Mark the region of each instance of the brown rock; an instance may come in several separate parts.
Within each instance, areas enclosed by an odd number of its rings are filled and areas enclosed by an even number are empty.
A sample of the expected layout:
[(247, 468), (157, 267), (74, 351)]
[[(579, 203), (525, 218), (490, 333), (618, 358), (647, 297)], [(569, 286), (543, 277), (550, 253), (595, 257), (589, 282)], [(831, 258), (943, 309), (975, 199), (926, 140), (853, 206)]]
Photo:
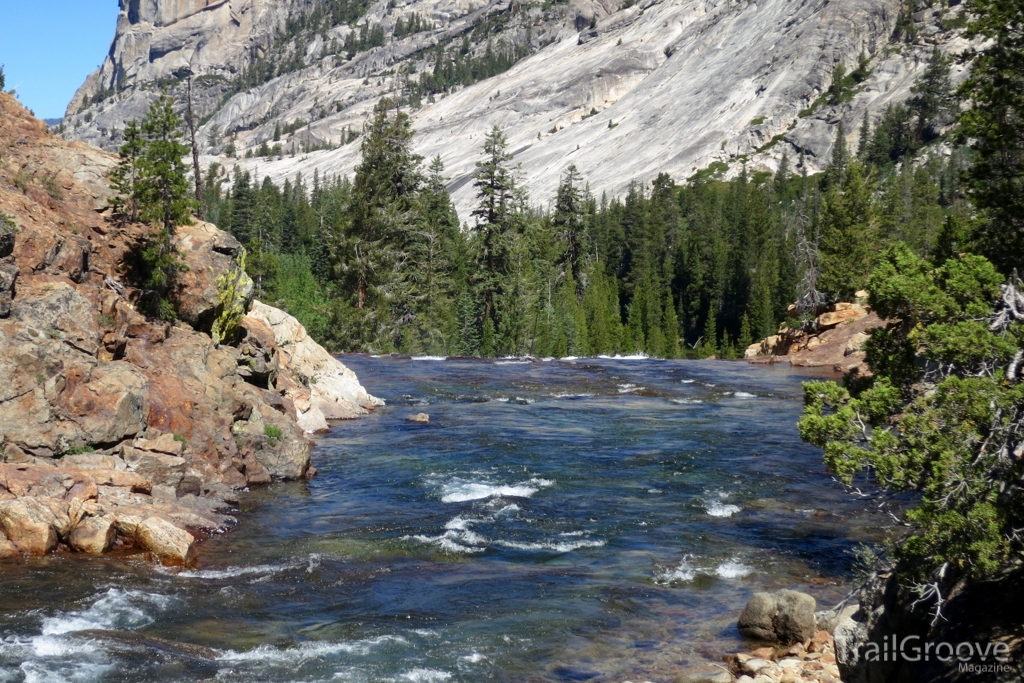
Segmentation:
[(133, 447), (138, 450), (180, 457), (184, 448), (184, 442), (175, 438), (174, 434), (166, 433), (154, 439), (138, 438), (133, 442)]
[(69, 545), (77, 551), (89, 554), (98, 555), (107, 552), (113, 545), (116, 538), (116, 528), (112, 521), (105, 517), (86, 517), (73, 528), (69, 535)]
[(839, 303), (835, 305), (835, 310), (821, 314), (818, 318), (818, 325), (822, 328), (828, 328), (836, 326), (842, 323), (857, 320), (866, 317), (868, 313), (863, 306), (856, 304)]
[(137, 525), (135, 539), (139, 547), (155, 554), (163, 564), (189, 566), (194, 563), (194, 537), (189, 533), (177, 527), (170, 522), (160, 517), (154, 516), (146, 519)]
[(247, 485), (267, 485), (272, 483), (272, 477), (258, 460), (254, 456), (250, 455), (243, 460), (245, 471), (245, 479)]
[(91, 480), (81, 481), (75, 483), (65, 496), (65, 499), (69, 501), (74, 500), (95, 500), (98, 496), (98, 488), (95, 482)]
[(20, 553), (16, 545), (10, 541), (2, 534), (0, 534), (0, 559), (12, 558), (20, 556)]
[[(175, 237), (175, 245), (188, 268), (179, 274), (175, 294), (178, 316), (198, 331), (209, 332), (219, 312), (218, 278), (235, 266), (235, 259), (242, 249), (242, 245), (232, 236), (209, 223), (197, 221), (190, 225), (177, 226)], [(254, 283), (246, 277), (247, 283), (244, 293), (246, 303), (251, 302), (254, 291)]]
[(55, 549), (58, 541), (57, 521), (52, 511), (37, 498), (25, 498), (0, 502), (0, 526), (9, 540), (15, 544), (20, 551), (31, 554), (43, 555)]
[(5, 488), (16, 497), (63, 497), (67, 491), (73, 484), (74, 480), (68, 473), (51, 466), (9, 464), (0, 466), (0, 486)]
[(753, 650), (750, 654), (753, 657), (771, 661), (775, 659), (776, 652), (774, 648), (768, 647), (764, 647)]

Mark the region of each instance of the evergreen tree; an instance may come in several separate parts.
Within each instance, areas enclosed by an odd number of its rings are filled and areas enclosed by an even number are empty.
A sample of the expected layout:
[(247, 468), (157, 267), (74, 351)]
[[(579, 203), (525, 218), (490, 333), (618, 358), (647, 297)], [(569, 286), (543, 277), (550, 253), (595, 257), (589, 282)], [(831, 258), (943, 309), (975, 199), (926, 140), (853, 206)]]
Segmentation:
[(422, 158), (412, 152), (411, 145), (413, 133), (408, 115), (396, 109), (392, 115), (393, 102), (385, 98), (375, 106), (372, 119), (364, 128), (360, 163), (356, 169), (352, 190), (351, 214), (347, 237), (347, 260), (341, 264), (343, 274), (355, 295), (354, 308), (364, 312), (365, 333), (374, 350), (389, 350), (400, 344), (400, 327), (406, 320), (412, 300), (407, 271), (409, 231), (414, 221), (412, 210), (422, 178), (419, 168)]
[(475, 247), (477, 263), (476, 284), (483, 298), (483, 317), (489, 320), (494, 315), (496, 297), (502, 292), (505, 278), (510, 274), (512, 246), (518, 218), (523, 201), (517, 187), (516, 172), (511, 166), (512, 156), (508, 149), (507, 138), (496, 124), (485, 136), (483, 151), (484, 159), (477, 162), (474, 176), (478, 205), (472, 214), (476, 221), (475, 231)]
[(871, 269), (877, 244), (876, 226), (872, 214), (870, 191), (865, 181), (862, 166), (855, 162), (849, 166), (845, 179), (841, 185), (829, 187), (823, 202), (820, 252), (821, 274), (817, 286), (835, 301), (851, 300), (855, 292), (864, 286)]
[(1018, 1), (968, 0), (967, 9), (975, 19), (969, 24), (966, 37), (982, 39), (982, 48), (973, 54), (973, 67), (959, 90), (960, 98), (971, 105), (960, 118), (960, 131), (963, 139), (972, 141), (977, 157), (969, 172), (970, 195), (978, 208), (986, 211), (988, 220), (980, 227), (978, 238), (984, 253), (1005, 273), (1020, 267), (1024, 259), (1024, 66), (1024, 36), (1020, 28), (1024, 23), (1024, 3)]
[(140, 163), (145, 147), (141, 128), (135, 119), (127, 123), (123, 133), (123, 143), (120, 148), (118, 164), (110, 175), (111, 187), (117, 194), (108, 201), (117, 217), (133, 224), (138, 219), (139, 213), (137, 186), (140, 176), (141, 167)]
[(578, 300), (582, 300), (587, 284), (582, 268), (583, 255), (586, 249), (583, 198), (579, 187), (581, 177), (575, 165), (571, 164), (566, 170), (562, 177), (555, 200), (555, 211), (552, 221), (558, 238), (565, 243), (565, 249), (557, 262), (564, 266), (575, 283), (575, 294)]
[(951, 122), (957, 107), (949, 72), (949, 60), (937, 46), (933, 51), (926, 69), (922, 76), (911, 88), (913, 95), (908, 102), (909, 111), (917, 118), (916, 141), (937, 136), (937, 126)]

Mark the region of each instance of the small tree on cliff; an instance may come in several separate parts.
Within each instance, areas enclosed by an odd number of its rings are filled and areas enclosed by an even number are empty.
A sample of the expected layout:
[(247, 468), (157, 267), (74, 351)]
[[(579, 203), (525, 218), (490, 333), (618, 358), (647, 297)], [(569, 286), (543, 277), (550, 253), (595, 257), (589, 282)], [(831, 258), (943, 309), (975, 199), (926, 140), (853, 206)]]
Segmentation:
[(111, 182), (118, 195), (111, 203), (123, 219), (133, 222), (139, 220), (156, 224), (157, 230), (146, 240), (141, 253), (144, 283), (148, 291), (142, 303), (150, 314), (165, 319), (174, 319), (175, 313), (169, 298), (177, 272), (184, 267), (173, 245), (173, 237), (176, 226), (190, 223), (194, 200), (190, 197), (187, 165), (182, 160), (190, 151), (182, 141), (182, 121), (173, 109), (173, 99), (165, 93), (154, 102), (140, 127), (134, 120), (126, 126), (124, 143), (120, 151), (121, 161), (111, 174)]

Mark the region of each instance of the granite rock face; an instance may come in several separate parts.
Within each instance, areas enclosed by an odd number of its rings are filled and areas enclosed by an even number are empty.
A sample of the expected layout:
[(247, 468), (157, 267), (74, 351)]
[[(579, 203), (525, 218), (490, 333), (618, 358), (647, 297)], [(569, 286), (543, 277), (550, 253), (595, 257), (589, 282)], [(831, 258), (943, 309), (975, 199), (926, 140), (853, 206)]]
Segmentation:
[[(525, 3), (517, 10), (524, 17), (497, 36), (505, 45), (530, 45), (531, 54), (500, 75), (429, 98), (412, 111), (417, 151), (428, 158), (439, 153), (451, 178), (449, 187), (462, 219), (468, 219), (473, 200), (471, 177), (486, 132), (495, 124), (504, 128), (535, 205), (549, 202), (564, 168), (575, 163), (596, 194), (622, 195), (631, 180), (648, 181), (663, 171), (680, 180), (713, 165), (727, 177), (738, 172), (746, 159), (748, 171), (773, 170), (784, 152), (794, 161), (802, 154), (811, 173), (827, 165), (840, 121), (853, 145), (864, 112), (876, 123), (886, 105), (906, 99), (934, 45), (954, 54), (968, 47), (954, 21), (963, 7), (919, 4), (916, 43), (893, 41), (900, 0), (817, 0), (813, 2), (694, 0), (644, 0), (628, 7), (609, 0), (573, 0), (544, 7)], [(64, 135), (113, 149), (127, 119), (142, 117), (159, 89), (143, 86), (194, 72), (197, 115), (208, 119), (198, 135), (209, 162), (236, 163), (223, 156), (230, 136), (239, 154), (280, 141), (283, 155), (238, 162), (278, 182), (299, 173), (351, 174), (358, 160), (359, 144), (343, 144), (348, 130), (358, 131), (378, 98), (401, 95), (405, 70), (416, 74), (433, 69), (433, 46), (460, 40), (483, 22), (500, 20), (511, 8), (504, 0), (475, 3), (464, 0), (377, 0), (353, 26), (342, 24), (299, 39), (283, 32), (289, 18), (313, 11), (322, 1), (244, 0), (150, 0), (123, 7), (111, 51), (100, 70), (90, 76), (69, 106)], [(837, 64), (854, 69), (861, 53), (870, 58), (871, 76), (841, 105), (812, 107), (829, 86)], [(264, 57), (293, 65), (263, 85), (235, 92), (238, 75)], [(386, 44), (347, 55), (335, 47), (361, 26), (382, 26)], [(432, 29), (396, 38), (394, 26), (415, 12), (432, 23)], [(483, 54), (488, 41), (473, 36), (470, 53)], [(299, 120), (308, 124), (279, 136), (280, 129)], [(336, 147), (303, 154), (303, 145)], [(179, 79), (175, 94), (185, 92)]]
[[(132, 255), (152, 232), (148, 225), (114, 223), (106, 207), (110, 191), (104, 179), (116, 160), (107, 153), (55, 137), (8, 94), (0, 95), (0, 210), (14, 221), (4, 232), (0, 273), (14, 270), (18, 283), (0, 293), (6, 312), (0, 324), (0, 557), (68, 550), (96, 555), (113, 549), (136, 548), (167, 564), (192, 564), (196, 539), (234, 522), (225, 510), (235, 506), (235, 489), (310, 476), (311, 442), (292, 395), (316, 371), (331, 379), (317, 395), (317, 405), (348, 405), (352, 417), (378, 405), (346, 368), (310, 340), (297, 320), (261, 304), (261, 316), (287, 325), (289, 337), (300, 343), (304, 356), (291, 360), (297, 350), (282, 351), (270, 327), (241, 331), (232, 344), (215, 344), (208, 332), (219, 311), (218, 279), (238, 266), (241, 247), (235, 239), (206, 222), (179, 227), (174, 242), (188, 268), (171, 294), (181, 319), (173, 323), (149, 319), (138, 310), (141, 292), (132, 285)], [(54, 177), (64, 190), (59, 199), (41, 188), (41, 179)], [(308, 412), (314, 404), (308, 390), (301, 410)], [(316, 368), (302, 364), (315, 358)], [(251, 302), (251, 290), (240, 295)]]

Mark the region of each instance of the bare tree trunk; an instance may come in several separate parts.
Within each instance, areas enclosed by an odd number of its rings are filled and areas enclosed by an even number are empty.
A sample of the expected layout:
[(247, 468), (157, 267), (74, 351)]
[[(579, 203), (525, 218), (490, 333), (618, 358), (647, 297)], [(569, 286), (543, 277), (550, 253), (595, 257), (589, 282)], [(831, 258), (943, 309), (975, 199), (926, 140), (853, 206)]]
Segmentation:
[(196, 210), (197, 215), (200, 220), (205, 220), (204, 211), (202, 201), (202, 186), (198, 148), (196, 142), (196, 137), (192, 101), (192, 76), (190, 71), (187, 81), (187, 116), (190, 132), (194, 170)]

